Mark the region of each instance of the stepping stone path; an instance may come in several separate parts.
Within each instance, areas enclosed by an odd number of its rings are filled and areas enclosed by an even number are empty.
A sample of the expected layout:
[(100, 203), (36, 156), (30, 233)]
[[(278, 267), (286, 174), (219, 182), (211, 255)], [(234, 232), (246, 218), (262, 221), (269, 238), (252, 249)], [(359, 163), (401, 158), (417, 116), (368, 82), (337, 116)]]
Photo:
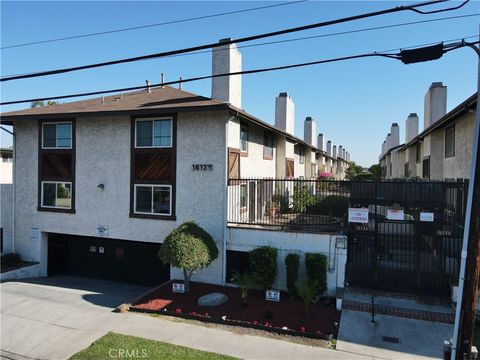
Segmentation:
[(228, 300), (228, 297), (221, 293), (215, 292), (200, 297), (198, 300), (198, 305), (201, 306), (217, 306), (222, 304)]

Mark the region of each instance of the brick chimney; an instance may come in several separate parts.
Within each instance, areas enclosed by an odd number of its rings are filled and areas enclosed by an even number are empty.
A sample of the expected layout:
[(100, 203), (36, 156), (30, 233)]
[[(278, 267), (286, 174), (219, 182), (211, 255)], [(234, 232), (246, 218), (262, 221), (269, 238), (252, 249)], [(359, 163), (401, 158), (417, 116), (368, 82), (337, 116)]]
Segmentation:
[[(235, 44), (226, 44), (212, 49), (212, 75), (242, 71), (242, 56)], [(212, 99), (227, 102), (236, 107), (241, 109), (242, 85), (242, 79), (240, 75), (217, 77), (212, 79)], [(232, 39), (228, 38), (219, 41), (219, 43), (230, 41)]]

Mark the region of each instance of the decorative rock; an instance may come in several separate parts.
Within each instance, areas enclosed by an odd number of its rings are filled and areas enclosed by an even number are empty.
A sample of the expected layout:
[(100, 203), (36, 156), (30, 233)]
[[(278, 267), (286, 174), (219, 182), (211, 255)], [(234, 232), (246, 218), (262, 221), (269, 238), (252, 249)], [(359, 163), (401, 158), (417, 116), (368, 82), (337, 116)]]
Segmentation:
[(122, 313), (127, 312), (129, 311), (130, 305), (128, 304), (122, 304), (118, 306), (115, 310), (115, 312)]
[(216, 293), (211, 293), (203, 296), (198, 299), (198, 305), (201, 306), (217, 306), (222, 304), (228, 300), (227, 296), (221, 293), (215, 292)]

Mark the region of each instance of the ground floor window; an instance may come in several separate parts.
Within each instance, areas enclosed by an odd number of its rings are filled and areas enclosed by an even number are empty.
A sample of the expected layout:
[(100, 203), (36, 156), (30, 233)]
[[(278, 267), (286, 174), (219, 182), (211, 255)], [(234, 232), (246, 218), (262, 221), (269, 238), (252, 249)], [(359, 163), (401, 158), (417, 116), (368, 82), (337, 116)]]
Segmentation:
[(140, 214), (168, 215), (172, 215), (172, 203), (171, 199), (172, 187), (171, 185), (139, 185), (135, 185), (134, 200), (134, 212)]
[(243, 273), (249, 271), (249, 253), (245, 251), (226, 250), (226, 265), (227, 275), (226, 282), (232, 282), (232, 278), (235, 272)]
[(68, 182), (63, 182), (43, 181), (41, 189), (41, 201), (42, 207), (52, 208), (56, 208), (71, 209), (71, 195), (72, 183)]

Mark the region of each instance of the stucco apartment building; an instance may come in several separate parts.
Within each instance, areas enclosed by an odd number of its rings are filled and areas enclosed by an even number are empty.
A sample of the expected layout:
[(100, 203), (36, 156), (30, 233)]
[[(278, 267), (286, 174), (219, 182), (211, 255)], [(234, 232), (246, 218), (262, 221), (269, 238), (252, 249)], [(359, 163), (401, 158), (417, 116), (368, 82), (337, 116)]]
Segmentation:
[(405, 178), (410, 179), (439, 180), (454, 180), (465, 179), (469, 177), (476, 105), (477, 99), (476, 93), (447, 113), (446, 109), (447, 97), (447, 87), (440, 82), (434, 82), (430, 87), (425, 97), (424, 120), (424, 130), (419, 134), (419, 116), (415, 113), (410, 113), (405, 123), (405, 142), (400, 144), (399, 133), (400, 129), (397, 123), (392, 124), (391, 130), (382, 145), (382, 150), (379, 158), (384, 178), (389, 179)]
[[(337, 151), (328, 141), (324, 152), (322, 134), (319, 146), (315, 121), (311, 117), (304, 120), (305, 136), (303, 140), (294, 135), (294, 106), (292, 98), (286, 93), (280, 93), (275, 100), (275, 126), (270, 125), (241, 109), (241, 76), (213, 78), (212, 97), (208, 98), (170, 87), (146, 88), (140, 91), (2, 114), (1, 122), (13, 125), (15, 134), (15, 216), (14, 221), (15, 249), (24, 259), (39, 261), (37, 276), (68, 273), (147, 284), (156, 284), (171, 278), (183, 278), (180, 270), (162, 265), (157, 256), (157, 252), (166, 236), (183, 221), (193, 220), (206, 229), (217, 242), (220, 258), (194, 276), (194, 280), (220, 284), (228, 282), (227, 273), (228, 261), (233, 261), (244, 252), (263, 245), (275, 246), (280, 249), (279, 272), (276, 287), (285, 288), (283, 259), (287, 252), (328, 252), (334, 265), (329, 274), (329, 293), (343, 286), (344, 266), (346, 260), (345, 239), (337, 234), (310, 234), (248, 229), (228, 226), (227, 211), (233, 200), (229, 200), (229, 178), (316, 178), (320, 171), (332, 170), (338, 179), (343, 178), (350, 156), (343, 147)], [(213, 50), (212, 69), (214, 74), (241, 70), (241, 55), (234, 45), (224, 45)], [(246, 181), (241, 184), (244, 203), (258, 198), (255, 182)], [(263, 204), (255, 204), (252, 208), (246, 207), (246, 211), (262, 211)]]
[(12, 251), (11, 245), (12, 233), (13, 200), (12, 196), (13, 188), (12, 182), (13, 164), (13, 148), (0, 148), (0, 253), (6, 253)]

